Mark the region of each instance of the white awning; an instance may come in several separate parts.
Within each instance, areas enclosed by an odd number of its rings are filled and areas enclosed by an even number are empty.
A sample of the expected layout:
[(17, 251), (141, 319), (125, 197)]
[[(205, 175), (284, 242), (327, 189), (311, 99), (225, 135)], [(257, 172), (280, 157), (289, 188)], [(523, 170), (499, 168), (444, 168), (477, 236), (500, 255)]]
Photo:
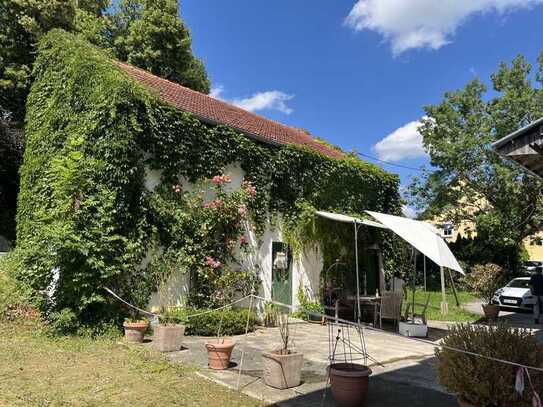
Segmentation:
[(406, 241), (420, 252), (433, 261), (440, 267), (446, 267), (464, 274), (462, 269), (455, 257), (444, 240), (440, 235), (438, 230), (432, 225), (428, 223), (407, 218), (370, 211), (365, 211), (371, 216), (379, 222), (352, 217), (347, 215), (321, 211), (316, 211), (317, 215), (336, 221), (348, 223), (362, 224), (368, 226), (389, 229)]
[(322, 211), (316, 211), (316, 214), (322, 217), (341, 222), (363, 224), (368, 226), (381, 228), (388, 229), (388, 227), (380, 223), (374, 221), (361, 219), (353, 217), (346, 215)]
[(455, 257), (442, 237), (437, 233), (435, 228), (427, 223), (403, 217), (369, 211), (365, 211), (370, 215), (391, 230), (441, 267), (446, 267), (464, 274), (462, 269)]

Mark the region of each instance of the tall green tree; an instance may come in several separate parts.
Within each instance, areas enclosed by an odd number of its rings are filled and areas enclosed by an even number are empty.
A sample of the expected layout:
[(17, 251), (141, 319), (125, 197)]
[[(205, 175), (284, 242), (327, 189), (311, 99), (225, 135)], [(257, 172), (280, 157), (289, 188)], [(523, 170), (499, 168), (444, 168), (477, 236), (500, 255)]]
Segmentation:
[[(426, 114), (420, 129), (425, 147), (429, 154), (434, 169), (415, 179), (411, 186), (412, 197), (415, 204), (426, 209), (425, 217), (441, 216), (444, 212), (455, 224), (470, 223), (474, 225), (478, 262), (495, 261), (511, 270), (517, 269), (522, 251), (522, 240), (541, 230), (543, 223), (542, 181), (524, 172), (519, 166), (500, 157), (491, 148), (491, 143), (543, 115), (543, 92), (541, 88), (541, 77), (537, 75), (535, 83), (531, 80), (532, 66), (520, 55), (509, 65), (502, 63), (491, 77), (493, 96), (489, 97), (485, 86), (478, 78), (467, 84), (464, 89), (446, 93), (441, 103), (425, 107)], [(473, 252), (469, 259), (474, 259)]]
[(204, 93), (210, 93), (210, 84), (203, 64), (192, 52), (190, 32), (179, 16), (179, 12), (177, 0), (123, 0), (120, 4), (118, 13), (114, 16), (113, 47), (118, 58), (167, 79)]

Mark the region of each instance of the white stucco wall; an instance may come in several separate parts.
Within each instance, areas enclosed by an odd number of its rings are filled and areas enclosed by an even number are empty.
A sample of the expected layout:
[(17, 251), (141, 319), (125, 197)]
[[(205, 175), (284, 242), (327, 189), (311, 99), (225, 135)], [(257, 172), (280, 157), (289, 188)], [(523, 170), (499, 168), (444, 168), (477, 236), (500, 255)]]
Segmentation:
[[(234, 269), (255, 270), (259, 274), (262, 284), (259, 290), (259, 295), (270, 300), (272, 296), (272, 242), (282, 242), (281, 223), (280, 217), (272, 225), (269, 221), (263, 234), (259, 237), (252, 229), (252, 225), (247, 225), (250, 249), (247, 253), (235, 253), (240, 263), (228, 265)], [(308, 297), (316, 301), (319, 297), (319, 278), (322, 267), (322, 257), (318, 247), (307, 247), (299, 257), (294, 259), (292, 274), (292, 305), (299, 305), (297, 297), (298, 288), (302, 285)], [(160, 292), (167, 293), (172, 305), (182, 305), (190, 288), (190, 282), (187, 273), (180, 272), (172, 277), (165, 288)], [(224, 167), (223, 174), (228, 175), (232, 178), (232, 182), (226, 186), (227, 191), (234, 191), (240, 187), (245, 175), (239, 164), (233, 164)], [(161, 181), (161, 171), (146, 168), (145, 175), (145, 187), (152, 192)], [(159, 303), (159, 294), (154, 292), (149, 302), (149, 308), (157, 307)], [(180, 183), (185, 190), (194, 190), (195, 186), (180, 176)], [(213, 191), (207, 190), (205, 200), (211, 200), (215, 197)], [(143, 268), (149, 263), (149, 254), (142, 264)]]
[(310, 245), (305, 248), (299, 257), (296, 258), (294, 262), (293, 273), (293, 305), (299, 306), (297, 295), (299, 289), (301, 286), (305, 294), (308, 299), (314, 301), (319, 300), (321, 292), (320, 281), (320, 273), (323, 267), (323, 259), (319, 247), (316, 245)]

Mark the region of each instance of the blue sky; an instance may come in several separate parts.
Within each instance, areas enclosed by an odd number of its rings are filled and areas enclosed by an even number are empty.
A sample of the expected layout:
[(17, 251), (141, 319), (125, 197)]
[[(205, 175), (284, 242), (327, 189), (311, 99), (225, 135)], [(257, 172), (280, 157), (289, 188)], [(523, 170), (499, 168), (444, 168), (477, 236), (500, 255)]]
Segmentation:
[[(479, 76), (485, 83), (501, 61), (510, 61), (519, 53), (525, 55), (533, 64), (543, 48), (543, 0), (333, 0), (294, 1), (290, 0), (182, 0), (181, 15), (192, 31), (194, 51), (205, 63), (214, 88), (214, 95), (286, 124), (303, 128), (347, 150), (352, 149), (404, 165), (418, 167), (427, 163), (416, 130), (416, 122), (423, 114), (423, 106), (441, 101), (444, 91), (459, 89), (475, 76)], [(407, 184), (413, 171), (385, 165), (387, 170), (400, 174), (402, 184)], [(395, 132), (394, 136), (378, 144), (381, 140)]]

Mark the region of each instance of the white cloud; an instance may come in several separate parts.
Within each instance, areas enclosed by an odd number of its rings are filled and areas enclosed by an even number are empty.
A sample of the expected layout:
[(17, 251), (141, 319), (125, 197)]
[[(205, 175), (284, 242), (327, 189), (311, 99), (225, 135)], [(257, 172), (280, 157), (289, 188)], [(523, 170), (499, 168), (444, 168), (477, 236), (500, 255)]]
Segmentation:
[(217, 99), (223, 100), (246, 110), (253, 112), (264, 110), (276, 110), (288, 115), (292, 113), (293, 109), (287, 105), (287, 102), (294, 98), (294, 95), (287, 94), (281, 91), (275, 90), (258, 92), (247, 98), (241, 98), (227, 99), (223, 97), (224, 88), (221, 84), (212, 88), (209, 95)]
[(410, 159), (422, 157), (426, 155), (422, 142), (423, 141), (422, 136), (419, 132), (418, 129), (421, 124), (420, 121), (412, 121), (397, 129), (385, 137), (373, 146), (373, 150), (377, 153), (379, 159), (387, 161), (399, 161), (405, 159)]
[(418, 215), (417, 211), (412, 207), (405, 205), (403, 205), (402, 208), (402, 212), (403, 216), (413, 219), (415, 219)]
[(421, 48), (438, 49), (450, 42), (457, 28), (469, 17), (477, 14), (490, 13), (504, 14), (519, 9), (543, 4), (543, 0), (358, 0), (345, 20), (345, 24), (357, 31), (370, 30), (379, 33), (385, 40), (391, 44), (393, 54), (398, 55), (410, 49)]
[(210, 91), (209, 96), (210, 96), (214, 98), (222, 100), (222, 98), (221, 96), (224, 91), (224, 86), (220, 85), (214, 87), (212, 87)]
[(286, 103), (294, 97), (294, 95), (290, 95), (280, 91), (273, 90), (269, 91), (259, 92), (247, 98), (237, 99), (233, 99), (232, 103), (237, 106), (250, 111), (269, 110), (277, 110), (288, 115), (292, 113), (293, 109), (289, 107)]

